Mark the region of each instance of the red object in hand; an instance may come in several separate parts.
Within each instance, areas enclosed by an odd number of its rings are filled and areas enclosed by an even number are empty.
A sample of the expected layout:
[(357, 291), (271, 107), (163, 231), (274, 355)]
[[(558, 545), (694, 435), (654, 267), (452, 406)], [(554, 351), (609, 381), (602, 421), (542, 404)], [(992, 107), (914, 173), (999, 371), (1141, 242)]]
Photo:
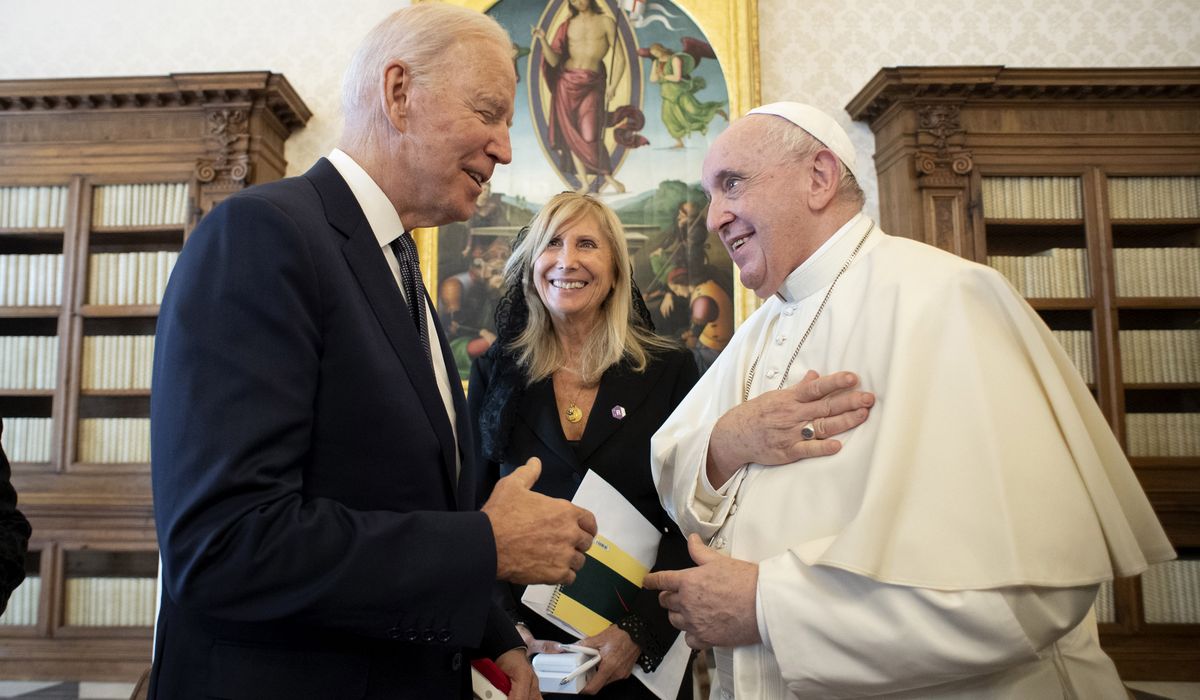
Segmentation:
[(490, 659), (484, 658), (476, 659), (471, 662), (472, 666), (482, 675), (498, 690), (506, 694), (511, 692), (512, 684), (510, 678)]
[(716, 300), (709, 296), (703, 295), (695, 298), (691, 304), (691, 315), (694, 323), (710, 323), (714, 321), (719, 317), (720, 310)]

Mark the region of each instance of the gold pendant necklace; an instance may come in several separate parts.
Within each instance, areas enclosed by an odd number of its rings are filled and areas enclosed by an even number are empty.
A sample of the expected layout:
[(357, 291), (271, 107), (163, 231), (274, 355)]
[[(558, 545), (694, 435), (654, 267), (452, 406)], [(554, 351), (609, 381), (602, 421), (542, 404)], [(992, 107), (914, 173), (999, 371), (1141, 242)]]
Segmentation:
[(576, 390), (574, 398), (569, 401), (568, 405), (564, 411), (564, 415), (567, 421), (573, 424), (578, 423), (583, 419), (584, 411), (578, 406), (577, 402), (585, 387), (583, 382), (581, 373), (563, 366), (562, 370), (577, 375), (580, 379), (580, 387)]

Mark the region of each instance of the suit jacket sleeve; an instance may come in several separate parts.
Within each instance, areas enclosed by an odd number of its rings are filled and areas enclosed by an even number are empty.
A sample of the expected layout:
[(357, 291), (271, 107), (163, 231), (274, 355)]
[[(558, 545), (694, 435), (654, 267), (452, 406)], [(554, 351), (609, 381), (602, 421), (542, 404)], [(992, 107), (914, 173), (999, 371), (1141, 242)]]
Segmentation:
[[(429, 425), (399, 359), (383, 339), (338, 244), (344, 239), (325, 222), (315, 190), (286, 197), (237, 194), (208, 214), (186, 243), (168, 285), (158, 322), (151, 411), (153, 490), (166, 593), (179, 607), (221, 619), (251, 622), (281, 620), (372, 637), (471, 647), (480, 645), (489, 614), (491, 583), (495, 576), (495, 541), (484, 513), (456, 510), (437, 450), (429, 448)], [(329, 396), (339, 396), (341, 410), (316, 410), (336, 403)]]
[[(31, 531), (28, 521), (16, 508), (17, 502), (17, 495), (11, 483), (11, 471), (9, 462), (2, 448), (0, 448), (0, 614), (6, 609), (8, 599), (12, 592), (23, 581), (25, 574), (24, 560)], [(0, 418), (0, 437), (3, 433), (3, 424)]]

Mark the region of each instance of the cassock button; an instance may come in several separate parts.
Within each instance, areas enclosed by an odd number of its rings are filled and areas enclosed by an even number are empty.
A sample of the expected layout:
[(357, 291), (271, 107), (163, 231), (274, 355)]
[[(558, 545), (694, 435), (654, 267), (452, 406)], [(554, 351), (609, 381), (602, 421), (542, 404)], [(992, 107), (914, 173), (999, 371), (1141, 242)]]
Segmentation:
[(418, 632), (414, 628), (410, 628), (405, 631), (404, 636), (405, 641), (414, 642), (418, 640)]
[(446, 629), (442, 629), (438, 635), (438, 641), (444, 644), (450, 642), (452, 638), (452, 633)]
[(386, 634), (389, 639), (397, 640), (401, 638), (403, 634), (403, 630), (399, 626), (390, 628), (386, 632)]
[(775, 343), (778, 345), (782, 345), (785, 341), (786, 343), (786, 335), (780, 335), (775, 338)]
[(461, 652), (456, 652), (451, 658), (450, 666), (452, 671), (458, 671), (462, 666), (462, 662), (463, 658)]
[(725, 538), (718, 536), (713, 542), (713, 547), (718, 550), (723, 550), (727, 547), (727, 542)]
[(789, 306), (782, 312), (786, 316), (792, 316), (795, 312), (795, 306)]
[(423, 633), (421, 638), (423, 642), (432, 643), (436, 638), (435, 634), (433, 630), (427, 628)]
[(773, 379), (778, 374), (778, 370), (774, 369), (771, 369), (766, 372), (766, 377), (769, 379)]

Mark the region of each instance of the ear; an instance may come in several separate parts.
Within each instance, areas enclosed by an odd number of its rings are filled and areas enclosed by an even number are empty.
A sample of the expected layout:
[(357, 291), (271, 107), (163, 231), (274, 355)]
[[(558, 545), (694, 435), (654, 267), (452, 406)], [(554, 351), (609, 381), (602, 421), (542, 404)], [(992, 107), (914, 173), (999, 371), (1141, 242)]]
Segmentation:
[(409, 114), (409, 100), (412, 87), (411, 72), (406, 63), (399, 61), (392, 61), (385, 66), (382, 78), (382, 107), (388, 120), (397, 131), (402, 132), (407, 131), (407, 121)]
[(840, 166), (837, 158), (828, 148), (821, 148), (814, 157), (811, 166), (811, 178), (808, 194), (810, 205), (814, 211), (819, 211), (825, 208), (834, 201), (840, 181)]

